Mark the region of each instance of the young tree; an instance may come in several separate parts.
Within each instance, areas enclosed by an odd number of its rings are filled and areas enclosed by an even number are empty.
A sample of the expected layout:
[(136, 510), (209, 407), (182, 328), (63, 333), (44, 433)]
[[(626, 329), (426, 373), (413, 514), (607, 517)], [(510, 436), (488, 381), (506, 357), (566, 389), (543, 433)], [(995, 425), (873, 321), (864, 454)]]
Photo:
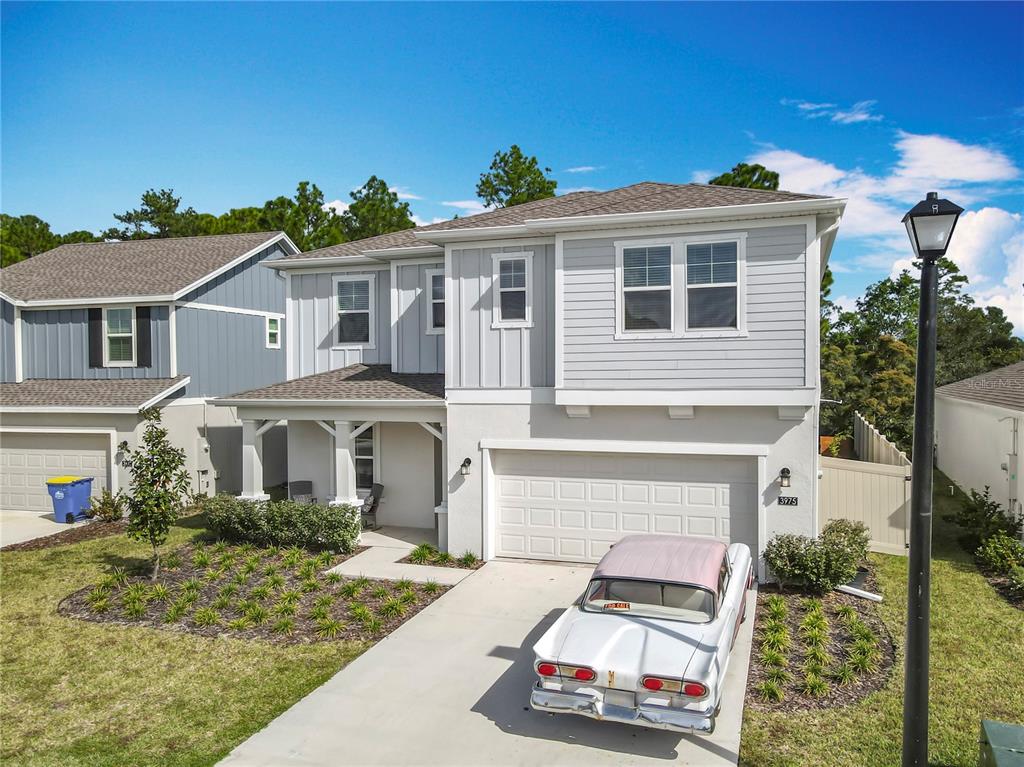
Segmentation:
[(168, 432), (161, 424), (160, 409), (151, 408), (141, 413), (146, 423), (141, 446), (132, 451), (125, 442), (121, 442), (122, 464), (131, 476), (131, 488), (127, 499), (128, 515), (127, 536), (151, 546), (153, 566), (151, 578), (156, 580), (160, 567), (160, 548), (166, 541), (171, 527), (181, 514), (190, 486), (189, 476), (184, 467), (185, 451), (172, 445), (168, 439)]
[(724, 173), (710, 180), (708, 184), (725, 186), (742, 187), (754, 189), (775, 190), (779, 189), (779, 174), (766, 168), (759, 164), (739, 163), (730, 171)]
[(553, 197), (558, 182), (544, 175), (551, 172), (551, 167), (540, 168), (536, 156), (525, 156), (518, 145), (513, 144), (507, 152), (499, 151), (495, 153), (489, 172), (481, 174), (476, 190), (477, 196), (489, 207), (509, 207), (523, 203)]
[(399, 201), (397, 193), (391, 191), (386, 181), (372, 175), (361, 188), (349, 193), (353, 201), (341, 217), (346, 237), (350, 241), (379, 235), (415, 227), (408, 203)]

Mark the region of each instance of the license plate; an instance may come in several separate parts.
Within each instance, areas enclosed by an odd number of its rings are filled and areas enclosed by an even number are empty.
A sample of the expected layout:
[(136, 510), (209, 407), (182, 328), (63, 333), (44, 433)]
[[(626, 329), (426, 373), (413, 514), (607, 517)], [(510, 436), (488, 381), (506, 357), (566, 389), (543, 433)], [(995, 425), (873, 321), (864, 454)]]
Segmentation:
[(628, 708), (635, 708), (635, 693), (610, 689), (605, 692), (604, 700), (605, 704)]

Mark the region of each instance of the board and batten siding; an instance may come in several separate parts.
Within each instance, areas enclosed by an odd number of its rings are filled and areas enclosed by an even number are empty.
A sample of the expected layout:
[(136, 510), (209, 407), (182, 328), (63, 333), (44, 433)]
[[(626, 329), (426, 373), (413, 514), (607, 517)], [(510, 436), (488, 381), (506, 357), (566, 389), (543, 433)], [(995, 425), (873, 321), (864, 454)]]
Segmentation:
[(176, 310), (176, 338), (180, 374), (190, 375), (191, 380), (184, 392), (185, 397), (208, 397), (223, 396), (284, 381), (286, 375), (286, 350), (283, 343), (284, 333), (283, 322), (281, 327), (282, 348), (266, 349), (266, 328), (264, 316), (217, 311), (178, 306)]
[(13, 305), (5, 301), (0, 301), (0, 382), (14, 382), (16, 378), (16, 367), (14, 341), (14, 322), (15, 310)]
[(396, 348), (392, 350), (394, 372), (403, 373), (444, 373), (444, 333), (431, 334), (427, 332), (429, 327), (430, 297), (426, 275), (429, 270), (444, 270), (443, 262), (428, 264), (421, 263), (403, 264), (399, 262), (395, 267), (396, 283), (393, 295), (398, 305), (397, 320)]
[[(524, 388), (553, 387), (554, 381), (554, 245), (533, 245), (455, 249), (451, 255), (453, 295), (445, 296), (452, 305), (453, 327), (445, 329), (452, 334), (453, 368), (447, 372), (447, 386), (451, 388)], [(493, 255), (532, 252), (531, 294), (532, 298), (532, 328), (492, 328), (494, 299)]]
[[(291, 279), (291, 304), (289, 316), (295, 324), (293, 331), (293, 347), (288, 353), (292, 355), (293, 369), (292, 377), (296, 378), (342, 368), (352, 364), (391, 364), (390, 291), (390, 272), (388, 268), (371, 270), (349, 271), (342, 273), (329, 273), (294, 274)], [(335, 348), (338, 329), (337, 301), (334, 290), (334, 277), (343, 275), (348, 277), (367, 274), (375, 275), (374, 347)]]
[[(794, 225), (746, 229), (746, 337), (724, 338), (615, 339), (615, 242), (634, 238), (614, 238), (565, 240), (563, 257), (564, 313), (564, 387), (583, 389), (663, 389), (800, 387), (805, 385), (806, 303), (806, 227)], [(677, 303), (685, 300), (685, 287), (676, 282), (673, 286)], [(725, 238), (739, 232), (720, 232)], [(639, 240), (650, 241), (651, 236), (637, 236)]]
[(197, 288), (183, 298), (181, 302), (192, 302), (285, 314), (285, 279), (278, 270), (266, 267), (263, 262), (276, 260), (286, 255), (280, 243), (276, 243)]
[(147, 368), (137, 367), (89, 367), (89, 345), (88, 308), (52, 310), (22, 310), (24, 375), (26, 379), (134, 379), (170, 377), (169, 308), (165, 305), (152, 305), (151, 316), (152, 366)]

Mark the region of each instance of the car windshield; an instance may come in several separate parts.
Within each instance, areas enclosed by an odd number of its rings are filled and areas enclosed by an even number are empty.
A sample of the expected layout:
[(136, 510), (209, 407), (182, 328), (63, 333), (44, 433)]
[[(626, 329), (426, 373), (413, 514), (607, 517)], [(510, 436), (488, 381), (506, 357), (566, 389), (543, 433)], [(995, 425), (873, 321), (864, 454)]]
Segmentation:
[(714, 595), (706, 589), (689, 585), (625, 579), (593, 579), (590, 584), (580, 607), (587, 612), (610, 613), (650, 618), (675, 620), (693, 623), (705, 623), (715, 619)]

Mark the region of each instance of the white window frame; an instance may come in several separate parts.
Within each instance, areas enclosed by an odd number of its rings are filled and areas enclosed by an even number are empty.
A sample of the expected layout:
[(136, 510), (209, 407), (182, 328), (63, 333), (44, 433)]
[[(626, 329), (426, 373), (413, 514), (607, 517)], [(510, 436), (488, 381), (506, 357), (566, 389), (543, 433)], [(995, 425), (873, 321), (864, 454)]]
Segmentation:
[[(372, 443), (372, 455), (369, 457), (356, 455), (355, 448), (356, 439), (352, 439), (352, 453), (353, 467), (357, 460), (369, 460), (372, 464), (372, 483), (381, 483), (380, 469), (381, 465), (380, 457), (381, 453), (380, 448), (380, 428), (383, 422), (377, 421), (370, 428)], [(371, 489), (365, 487), (361, 488), (357, 486), (356, 491), (365, 495), (369, 493)]]
[[(746, 232), (728, 235), (704, 235), (687, 237), (680, 240), (681, 252), (683, 263), (683, 276), (682, 283), (684, 292), (682, 321), (684, 330), (683, 337), (692, 338), (716, 338), (747, 337), (746, 316), (747, 293), (746, 288)], [(736, 244), (737, 257), (736, 266), (737, 274), (735, 283), (709, 283), (697, 286), (689, 286), (687, 276), (688, 245), (694, 244), (725, 243), (732, 242)], [(688, 302), (690, 289), (702, 289), (708, 287), (727, 287), (735, 285), (737, 293), (737, 328), (698, 328), (690, 329), (688, 325)]]
[[(444, 278), (445, 273), (443, 268), (425, 269), (426, 318), (426, 335), (436, 335), (443, 334), (445, 330), (444, 326), (438, 327), (434, 326), (433, 311), (434, 303), (441, 303), (443, 307), (446, 304), (447, 292), (446, 280)], [(441, 278), (445, 293), (445, 297), (439, 300), (433, 298), (433, 279), (439, 275)]]
[[(120, 306), (103, 307), (103, 359), (104, 367), (137, 367), (138, 350), (137, 348), (138, 332), (136, 306)], [(132, 359), (125, 361), (110, 361), (108, 322), (108, 312), (115, 310), (123, 310), (130, 309), (131, 313), (131, 323)], [(119, 333), (114, 337), (125, 337), (124, 333)]]
[[(265, 348), (270, 349), (281, 349), (281, 336), (282, 332), (281, 323), (282, 321), (280, 317), (265, 316)], [(276, 342), (272, 342), (270, 338), (271, 333), (275, 333), (277, 338)], [(276, 322), (277, 326), (276, 330), (271, 330), (271, 322)]]
[[(332, 306), (333, 316), (335, 321), (332, 327), (333, 342), (331, 349), (366, 349), (371, 350), (376, 348), (376, 274), (353, 273), (351, 274), (335, 275), (333, 279)], [(340, 310), (338, 306), (338, 284), (345, 282), (368, 282), (368, 289), (369, 299), (368, 303), (369, 323), (368, 342), (342, 343), (338, 341), (337, 325), (342, 313), (362, 313), (364, 310)]]
[[(532, 298), (533, 294), (532, 279), (533, 272), (532, 261), (534, 255), (532, 251), (523, 251), (519, 252), (499, 253), (492, 254), (492, 329), (519, 328), (533, 328), (532, 309)], [(500, 268), (502, 261), (521, 260), (525, 261), (525, 319), (518, 319), (506, 320), (501, 317), (501, 310), (500, 297), (502, 292), (520, 291), (524, 288), (500, 288)]]
[[(615, 340), (662, 339), (678, 337), (676, 315), (676, 264), (677, 245), (671, 238), (645, 241), (615, 241)], [(632, 288), (624, 288), (624, 250), (628, 248), (649, 248), (652, 247), (669, 247), (670, 253), (669, 285), (667, 287), (670, 297), (670, 329), (625, 330), (624, 292), (629, 291), (651, 292), (665, 290), (667, 286)]]

